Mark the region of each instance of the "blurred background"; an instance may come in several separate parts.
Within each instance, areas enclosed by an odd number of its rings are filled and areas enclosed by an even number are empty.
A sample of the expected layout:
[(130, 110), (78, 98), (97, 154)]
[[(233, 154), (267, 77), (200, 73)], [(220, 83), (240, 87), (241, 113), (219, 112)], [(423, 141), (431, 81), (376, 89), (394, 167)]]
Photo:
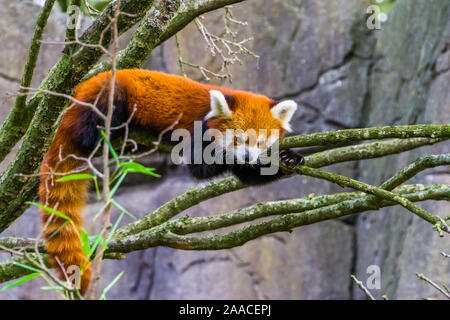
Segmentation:
[[(237, 26), (241, 38), (254, 37), (247, 46), (261, 58), (246, 57), (244, 65), (232, 65), (233, 82), (226, 80), (217, 83), (227, 87), (258, 92), (277, 99), (294, 99), (299, 105), (292, 127), (297, 134), (370, 126), (424, 123), (450, 124), (450, 0), (405, 0), (387, 1), (351, 0), (248, 0), (233, 6), (234, 17), (248, 22), (248, 26)], [(439, 282), (449, 284), (450, 263), (439, 254), (450, 247), (449, 237), (440, 238), (429, 225), (401, 207), (395, 207), (298, 228), (291, 233), (277, 233), (250, 242), (239, 248), (216, 251), (184, 251), (161, 247), (128, 254), (124, 261), (105, 261), (104, 285), (108, 283), (122, 270), (126, 273), (109, 293), (109, 299), (365, 299), (364, 295), (350, 280), (351, 273), (364, 282), (371, 274), (367, 268), (374, 265), (380, 268), (381, 287), (370, 291), (378, 298), (384, 295), (391, 299), (420, 299), (424, 297), (440, 298), (438, 292), (416, 277), (415, 272), (423, 273)], [(40, 5), (32, 1), (0, 0), (0, 121), (7, 116), (15, 100), (3, 94), (18, 90), (24, 62)], [(130, 176), (115, 199), (136, 216), (142, 216), (199, 183), (188, 176), (185, 168), (172, 166), (168, 155), (159, 155), (146, 161), (156, 167), (163, 177), (157, 180)], [(337, 192), (343, 189), (326, 182), (304, 177), (296, 177), (261, 187), (246, 189), (209, 200), (187, 211), (191, 215), (212, 215), (266, 200), (286, 199)], [(341, 164), (325, 169), (373, 184), (379, 184), (395, 172), (421, 155), (449, 152), (450, 145), (445, 143), (386, 158)], [(202, 37), (191, 24), (178, 35), (184, 60), (216, 70), (220, 67), (220, 59), (211, 56)], [(145, 64), (145, 68), (180, 74), (175, 39), (170, 39), (156, 50)], [(38, 234), (40, 219), (36, 208), (31, 208), (1, 235), (33, 237)], [(0, 293), (0, 299), (37, 299), (54, 298), (53, 293), (39, 290), (38, 278), (25, 285)], [(57, 45), (43, 45), (33, 82), (35, 88), (60, 56), (62, 47)], [(63, 41), (66, 15), (54, 9), (43, 39)], [(416, 177), (413, 182), (450, 184), (449, 168), (429, 169)], [(223, 29), (223, 9), (204, 15), (203, 23), (210, 31), (220, 33)], [(380, 30), (368, 28), (367, 7), (378, 4), (383, 15)], [(419, 204), (435, 214), (449, 214), (450, 203), (434, 201)], [(205, 81), (197, 70), (185, 66), (186, 75), (195, 80)], [(87, 212), (94, 212), (96, 205), (93, 196)], [(1, 165), (2, 171), (13, 158), (11, 154)], [(89, 26), (89, 19), (84, 18), (83, 27)], [(123, 34), (123, 45), (131, 34)]]

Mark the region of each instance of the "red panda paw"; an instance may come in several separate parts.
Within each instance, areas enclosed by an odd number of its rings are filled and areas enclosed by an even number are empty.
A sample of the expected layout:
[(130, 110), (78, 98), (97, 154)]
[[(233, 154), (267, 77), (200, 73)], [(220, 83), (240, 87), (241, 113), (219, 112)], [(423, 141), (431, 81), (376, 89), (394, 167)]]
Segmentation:
[(284, 150), (280, 151), (279, 156), (280, 162), (281, 162), (285, 165), (291, 168), (293, 168), (299, 165), (303, 165), (305, 162), (303, 155), (300, 154), (288, 149), (289, 150)]

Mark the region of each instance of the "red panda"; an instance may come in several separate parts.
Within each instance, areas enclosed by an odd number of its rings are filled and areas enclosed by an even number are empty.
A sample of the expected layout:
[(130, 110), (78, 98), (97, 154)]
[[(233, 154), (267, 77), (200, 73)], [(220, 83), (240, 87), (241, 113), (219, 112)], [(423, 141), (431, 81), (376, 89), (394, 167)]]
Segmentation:
[[(116, 127), (128, 120), (135, 107), (136, 109), (131, 122), (136, 126), (159, 132), (178, 122), (174, 129), (183, 128), (192, 132), (194, 121), (202, 121), (204, 130), (212, 128), (223, 132), (228, 129), (255, 130), (265, 129), (268, 133), (272, 129), (280, 130), (280, 137), (290, 130), (289, 123), (297, 107), (296, 103), (290, 100), (277, 103), (268, 97), (247, 92), (202, 84), (181, 76), (171, 75), (160, 72), (137, 69), (117, 70), (115, 83), (114, 102), (115, 107), (111, 126)], [(51, 208), (55, 208), (72, 219), (73, 224), (65, 224), (65, 220), (41, 209), (46, 243), (45, 247), (53, 266), (58, 267), (60, 276), (64, 275), (61, 264), (67, 269), (71, 264), (80, 267), (82, 274), (80, 291), (85, 293), (89, 285), (91, 271), (89, 259), (83, 252), (79, 238), (79, 233), (82, 227), (82, 212), (89, 185), (89, 180), (75, 180), (63, 182), (55, 182), (51, 172), (66, 173), (78, 168), (84, 164), (73, 157), (65, 157), (71, 154), (81, 157), (89, 155), (100, 139), (99, 126), (103, 125), (103, 120), (90, 108), (77, 104), (68, 109), (41, 166), (41, 179), (39, 194), (41, 204)], [(257, 159), (259, 153), (254, 146), (246, 145), (242, 154), (237, 155), (245, 159), (245, 163), (233, 165), (223, 164), (189, 164), (190, 171), (196, 178), (206, 178), (214, 176), (229, 169), (245, 183), (258, 184), (275, 180), (281, 173), (270, 176), (261, 176)], [(77, 100), (90, 103), (96, 102), (97, 108), (105, 114), (107, 109), (109, 79), (112, 72), (103, 72), (78, 85), (74, 95)], [(279, 153), (280, 160), (290, 166), (303, 163), (303, 156), (288, 150)], [(269, 142), (263, 149), (271, 147)], [(256, 143), (260, 143), (257, 136)]]

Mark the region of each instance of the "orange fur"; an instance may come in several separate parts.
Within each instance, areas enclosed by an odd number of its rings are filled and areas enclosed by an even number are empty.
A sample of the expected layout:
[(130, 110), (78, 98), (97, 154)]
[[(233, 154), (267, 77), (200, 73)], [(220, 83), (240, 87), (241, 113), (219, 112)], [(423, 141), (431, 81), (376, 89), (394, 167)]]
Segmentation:
[[(176, 128), (192, 129), (194, 120), (202, 120), (210, 110), (210, 100), (209, 91), (213, 89), (233, 97), (233, 104), (229, 106), (233, 111), (231, 118), (222, 119), (214, 118), (208, 120), (208, 126), (222, 130), (229, 129), (279, 129), (283, 132), (280, 121), (271, 116), (270, 109), (275, 103), (270, 99), (261, 95), (202, 84), (183, 77), (152, 71), (131, 69), (117, 71), (116, 82), (120, 98), (126, 102), (126, 110), (128, 114), (137, 106), (133, 121), (143, 127), (160, 131), (172, 125), (182, 112), (182, 116)], [(57, 132), (54, 140), (45, 157), (41, 170), (41, 184), (39, 190), (40, 200), (42, 204), (60, 211), (67, 215), (73, 220), (76, 229), (70, 224), (63, 227), (64, 220), (54, 215), (49, 223), (50, 214), (42, 209), (42, 223), (47, 226), (44, 232), (46, 239), (46, 250), (50, 255), (53, 266), (57, 266), (56, 257), (66, 268), (72, 265), (80, 266), (83, 271), (81, 286), (81, 291), (85, 293), (88, 287), (91, 273), (89, 260), (82, 252), (78, 235), (82, 226), (82, 212), (89, 185), (89, 180), (77, 180), (65, 182), (54, 182), (58, 176), (51, 176), (50, 171), (65, 173), (75, 169), (83, 163), (72, 158), (59, 162), (69, 154), (86, 157), (87, 151), (77, 145), (74, 136), (85, 131), (82, 115), (86, 110), (85, 106), (76, 105), (67, 111)], [(79, 100), (93, 103), (100, 92), (102, 92), (99, 102), (104, 105), (107, 96), (109, 72), (105, 72), (91, 78), (77, 87), (74, 97)], [(64, 273), (60, 269), (61, 277)]]
[(43, 231), (46, 240), (47, 238), (45, 247), (50, 256), (50, 261), (53, 266), (57, 267), (62, 280), (66, 280), (63, 271), (57, 262), (56, 258), (63, 264), (65, 269), (72, 265), (79, 266), (82, 273), (81, 284), (81, 292), (85, 293), (89, 285), (90, 273), (91, 273), (89, 261), (82, 251), (79, 233), (83, 224), (81, 212), (84, 206), (89, 184), (88, 180), (77, 180), (65, 182), (58, 182), (54, 181), (60, 176), (52, 176), (47, 174), (51, 169), (62, 173), (69, 172), (82, 164), (78, 161), (70, 158), (62, 162), (58, 165), (60, 158), (60, 145), (61, 147), (61, 156), (72, 154), (79, 154), (75, 148), (66, 142), (65, 130), (61, 127), (53, 143), (45, 157), (41, 169), (41, 181), (39, 189), (40, 203), (48, 207), (53, 208), (63, 213), (72, 219), (73, 223), (62, 227), (66, 221), (62, 218), (55, 216), (44, 210), (40, 210), (42, 218), (42, 225), (46, 227)]

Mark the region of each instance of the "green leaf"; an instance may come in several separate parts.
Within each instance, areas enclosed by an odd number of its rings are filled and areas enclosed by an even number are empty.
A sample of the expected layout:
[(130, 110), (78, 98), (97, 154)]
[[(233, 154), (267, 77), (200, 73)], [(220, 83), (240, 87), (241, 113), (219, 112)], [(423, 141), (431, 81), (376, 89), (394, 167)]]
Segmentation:
[(99, 244), (102, 243), (104, 247), (106, 247), (104, 241), (103, 236), (104, 230), (102, 230), (102, 232), (100, 234), (96, 235), (93, 241), (93, 244), (88, 254), (88, 257), (91, 257), (96, 250)]
[(63, 213), (59, 211), (45, 206), (38, 203), (28, 201), (26, 204), (33, 205), (34, 205), (40, 208), (41, 209), (51, 213), (61, 218), (67, 220), (65, 221), (67, 222), (62, 225), (54, 232), (52, 234), (50, 237), (51, 238), (54, 236), (63, 228), (69, 223), (72, 224), (73, 227), (76, 232), (78, 232), (78, 230), (74, 223), (73, 223), (72, 219)]
[(114, 233), (118, 226), (124, 215), (124, 212), (122, 212), (119, 217), (115, 223), (108, 236), (106, 240), (105, 241), (106, 245), (110, 241)]
[(120, 162), (118, 156), (108, 138), (103, 130), (101, 130), (101, 133), (103, 138), (107, 144), (110, 150), (110, 151), (114, 158), (118, 166), (119, 164), (120, 166)]
[(110, 198), (112, 198), (119, 187), (123, 181), (127, 174), (127, 172), (124, 172), (120, 177), (116, 183), (113, 187), (110, 192)]
[(60, 286), (43, 286), (39, 288), (42, 290), (64, 290), (64, 288)]
[(133, 162), (124, 162), (119, 165), (124, 168), (127, 173), (141, 173), (159, 178), (161, 176), (153, 171), (157, 170), (154, 168), (148, 168), (146, 167), (141, 164)]
[(83, 253), (84, 253), (88, 256), (91, 250), (90, 247), (89, 239), (88, 235), (85, 230), (81, 230), (80, 237), (81, 244)]
[(97, 198), (98, 201), (101, 200), (101, 195), (98, 183), (97, 177), (94, 177), (94, 182)]
[(97, 10), (99, 11), (103, 11), (111, 1), (112, 0), (97, 0), (94, 5)]
[(79, 174), (73, 174), (65, 176), (56, 180), (56, 182), (62, 182), (76, 180), (94, 179), (96, 178), (95, 176), (88, 174), (81, 173)]
[(67, 221), (65, 222), (56, 230), (52, 233), (48, 239), (49, 239), (53, 238), (56, 234), (68, 224), (71, 222)]
[(123, 274), (123, 272), (120, 272), (110, 284), (104, 289), (102, 294), (100, 298), (100, 300), (106, 300), (106, 294), (111, 288), (120, 278)]
[(135, 220), (137, 220), (137, 218), (127, 210), (124, 208), (118, 203), (113, 199), (111, 199), (111, 203), (115, 206), (120, 210), (125, 213), (129, 216)]
[(12, 261), (13, 264), (29, 270), (34, 272), (37, 273), (42, 272), (38, 269), (25, 264), (19, 263), (21, 262)]
[(101, 10), (98, 10), (98, 2), (100, 1), (87, 0), (83, 0), (81, 3), (80, 9), (82, 13), (86, 16), (90, 17), (95, 18), (101, 13)]
[(22, 277), (15, 281), (11, 283), (6, 285), (0, 289), (0, 293), (1, 292), (14, 287), (19, 286), (19, 285), (31, 280), (41, 275), (41, 272), (35, 272)]
[(63, 213), (59, 211), (45, 206), (35, 202), (33, 202), (27, 201), (29, 202), (25, 202), (30, 205), (34, 205), (40, 208), (41, 209), (51, 213), (72, 223), (72, 219)]

